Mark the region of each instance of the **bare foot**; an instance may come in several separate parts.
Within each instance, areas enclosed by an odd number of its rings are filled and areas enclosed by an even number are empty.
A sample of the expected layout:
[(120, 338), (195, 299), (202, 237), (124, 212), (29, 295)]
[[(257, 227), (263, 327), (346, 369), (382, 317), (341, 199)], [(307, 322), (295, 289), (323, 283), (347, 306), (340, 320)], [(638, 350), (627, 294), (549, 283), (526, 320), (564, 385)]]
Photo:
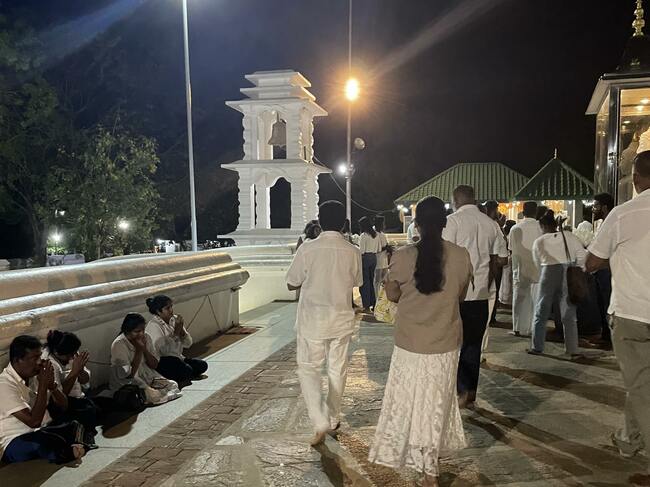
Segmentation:
[(458, 403), (459, 409), (465, 409), (467, 406), (469, 398), (469, 394), (467, 392), (463, 392), (458, 395)]
[(315, 434), (310, 441), (310, 446), (314, 447), (320, 444), (324, 441), (327, 434), (327, 431), (319, 431), (321, 432), (316, 432)]
[(84, 446), (80, 444), (73, 444), (72, 447), (73, 457), (74, 455), (75, 460), (78, 460), (84, 456), (85, 456), (86, 452)]

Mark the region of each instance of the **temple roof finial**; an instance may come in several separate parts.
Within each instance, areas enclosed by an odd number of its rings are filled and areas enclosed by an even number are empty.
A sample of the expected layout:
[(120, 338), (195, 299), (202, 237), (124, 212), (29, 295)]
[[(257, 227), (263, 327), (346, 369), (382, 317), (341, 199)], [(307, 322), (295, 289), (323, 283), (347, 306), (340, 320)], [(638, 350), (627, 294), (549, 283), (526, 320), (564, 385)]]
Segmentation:
[(633, 37), (639, 37), (644, 35), (643, 29), (645, 25), (643, 4), (643, 0), (636, 0), (635, 19), (633, 23), (634, 32)]

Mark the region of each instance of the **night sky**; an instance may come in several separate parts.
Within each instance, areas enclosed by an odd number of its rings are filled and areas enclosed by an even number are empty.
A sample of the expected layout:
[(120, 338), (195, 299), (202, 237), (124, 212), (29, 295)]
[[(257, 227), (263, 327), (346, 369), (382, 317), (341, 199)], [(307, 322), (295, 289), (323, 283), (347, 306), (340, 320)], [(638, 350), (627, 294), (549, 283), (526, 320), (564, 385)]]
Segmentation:
[[(358, 156), (354, 198), (368, 208), (390, 209), (394, 198), (457, 162), (499, 161), (531, 177), (558, 149), (560, 158), (591, 179), (592, 175), (595, 119), (583, 115), (599, 75), (615, 70), (632, 30), (633, 0), (494, 0), (490, 1), (412, 0), (354, 0), (353, 66), (362, 84), (362, 99), (355, 107), (353, 135), (365, 138), (368, 148)], [(313, 93), (331, 115), (318, 121), (315, 132), (317, 158), (334, 168), (345, 156), (345, 109), (340, 96), (347, 69), (347, 0), (190, 0), (190, 30), (199, 200), (235, 185), (234, 173), (215, 170), (217, 163), (237, 159), (241, 148), (241, 115), (225, 106), (223, 101), (242, 98), (238, 89), (249, 85), (242, 76), (258, 70), (295, 69), (311, 80)], [(42, 33), (49, 56), (49, 76), (58, 83), (72, 86), (90, 102), (80, 123), (96, 122), (117, 98), (124, 108), (141, 114), (140, 130), (160, 139), (163, 150), (177, 150), (177, 164), (164, 170), (179, 191), (185, 191), (183, 62), (180, 0), (20, 0), (0, 2), (4, 11), (25, 18)], [(402, 47), (426, 31), (431, 42), (409, 59), (401, 59)], [(331, 181), (321, 178), (321, 199), (344, 198)], [(79, 28), (87, 23), (99, 34)], [(104, 46), (99, 60), (98, 45)]]

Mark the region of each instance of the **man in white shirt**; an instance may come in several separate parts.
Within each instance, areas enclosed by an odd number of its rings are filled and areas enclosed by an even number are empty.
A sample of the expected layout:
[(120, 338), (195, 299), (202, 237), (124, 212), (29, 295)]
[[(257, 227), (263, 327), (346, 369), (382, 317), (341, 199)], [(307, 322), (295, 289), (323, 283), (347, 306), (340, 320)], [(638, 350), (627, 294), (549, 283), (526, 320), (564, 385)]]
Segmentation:
[(416, 227), (414, 219), (409, 225), (407, 229), (407, 243), (410, 244), (416, 243), (420, 238), (419, 233)]
[(534, 297), (539, 279), (539, 271), (533, 260), (532, 247), (535, 240), (542, 235), (542, 230), (536, 218), (537, 210), (537, 203), (532, 200), (523, 204), (523, 219), (512, 228), (509, 235), (509, 247), (512, 254), (513, 289), (513, 303), (512, 310), (513, 334), (517, 336), (521, 335), (530, 336), (535, 303)]
[(447, 223), (442, 235), (443, 239), (468, 249), (472, 263), (474, 280), (460, 309), (463, 322), (463, 343), (460, 356), (457, 386), (462, 408), (475, 400), (479, 377), (481, 357), (481, 347), (489, 316), (488, 300), (495, 285), (490, 266), (493, 260), (503, 263), (507, 262), (508, 254), (504, 238), (495, 222), (477, 208), (473, 187), (463, 185), (456, 188), (453, 193), (453, 203), (456, 211), (447, 217)]
[[(591, 272), (610, 266), (612, 277), (612, 292), (609, 310), (613, 347), (621, 369), (627, 393), (624, 428), (612, 437), (614, 442), (624, 456), (631, 456), (645, 447), (650, 449), (650, 416), (647, 409), (650, 404), (650, 150), (638, 154), (634, 162), (633, 179), (638, 196), (630, 201), (613, 209), (604, 221), (588, 250), (586, 269)], [(650, 473), (631, 476), (630, 483), (641, 485), (650, 485)]]
[[(0, 375), (0, 450), (2, 460), (7, 463), (20, 462), (40, 458), (52, 462), (61, 463), (82, 457), (85, 452), (83, 445), (66, 441), (65, 434), (42, 433), (39, 429), (52, 421), (46, 409), (51, 398), (55, 404), (63, 409), (67, 408), (67, 397), (57, 388), (52, 363), (41, 359), (42, 350), (40, 341), (36, 337), (22, 335), (15, 338), (10, 345), (10, 362)], [(68, 426), (61, 425), (61, 433)]]
[[(354, 288), (363, 284), (360, 250), (345, 239), (341, 233), (345, 219), (345, 210), (342, 204), (336, 201), (327, 201), (319, 207), (319, 220), (323, 231), (316, 240), (306, 242), (297, 250), (286, 277), (288, 289), (301, 289), (296, 319), (298, 375), (302, 391), (315, 432), (311, 445), (317, 445), (323, 441), (327, 432), (338, 428), (342, 397), (347, 376), (348, 350), (350, 340), (355, 330), (355, 315), (350, 297)], [(321, 387), (321, 370), (326, 361), (329, 383), (327, 398), (323, 398)]]

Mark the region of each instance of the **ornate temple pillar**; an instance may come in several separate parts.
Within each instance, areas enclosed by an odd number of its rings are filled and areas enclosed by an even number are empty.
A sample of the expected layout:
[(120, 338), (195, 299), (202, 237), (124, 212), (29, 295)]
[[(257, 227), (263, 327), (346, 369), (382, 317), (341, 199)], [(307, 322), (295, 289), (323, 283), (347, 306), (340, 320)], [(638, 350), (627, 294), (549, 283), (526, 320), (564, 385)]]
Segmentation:
[(302, 151), (301, 157), (308, 162), (313, 162), (313, 146), (314, 140), (313, 136), (314, 128), (312, 117), (308, 111), (303, 108), (300, 112), (301, 133)]
[(313, 174), (309, 173), (305, 179), (306, 195), (306, 222), (318, 218), (318, 187), (319, 189), (318, 180), (318, 174)]
[(302, 159), (303, 157), (302, 151), (301, 120), (300, 112), (293, 108), (288, 111), (285, 117), (286, 125), (286, 159)]
[(303, 178), (293, 178), (289, 181), (291, 185), (291, 229), (302, 231), (308, 220), (306, 215), (307, 205), (307, 194)]
[(270, 188), (262, 184), (256, 184), (255, 186), (256, 194), (255, 192), (256, 206), (256, 221), (255, 228), (260, 229), (271, 229), (270, 210)]
[(255, 225), (254, 210), (255, 201), (254, 200), (254, 189), (251, 171), (247, 169), (238, 170), (239, 178), (238, 182), (239, 196), (239, 221), (237, 230), (249, 230), (253, 229)]

